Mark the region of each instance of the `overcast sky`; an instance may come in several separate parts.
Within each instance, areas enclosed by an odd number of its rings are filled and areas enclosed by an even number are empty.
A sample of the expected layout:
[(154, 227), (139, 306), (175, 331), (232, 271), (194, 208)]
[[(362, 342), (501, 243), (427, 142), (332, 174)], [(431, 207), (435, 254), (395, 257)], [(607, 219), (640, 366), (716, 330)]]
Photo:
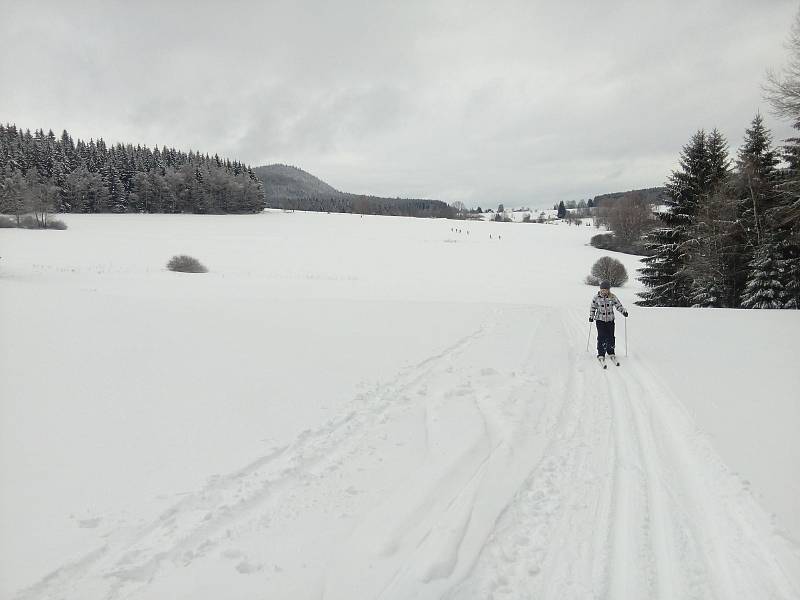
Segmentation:
[(787, 60), (786, 42), (798, 0), (518, 1), (263, 1), (220, 2), (36, 1), (0, 0), (0, 120), (25, 128), (66, 129), (75, 137), (199, 150), (235, 158), (255, 166), (277, 162), (299, 166), (343, 191), (381, 195), (461, 200), (469, 206), (545, 206), (559, 200), (588, 198), (601, 193), (662, 185), (693, 131), (719, 127), (735, 152), (752, 117), (761, 110), (777, 141), (790, 135), (790, 125), (775, 118), (761, 97), (766, 68), (780, 68)]

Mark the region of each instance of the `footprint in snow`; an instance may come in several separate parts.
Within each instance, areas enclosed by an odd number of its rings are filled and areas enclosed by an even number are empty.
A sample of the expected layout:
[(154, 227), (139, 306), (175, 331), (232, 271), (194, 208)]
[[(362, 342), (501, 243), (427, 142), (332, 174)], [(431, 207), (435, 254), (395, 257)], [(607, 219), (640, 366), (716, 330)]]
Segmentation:
[(251, 574), (259, 571), (263, 569), (263, 564), (259, 563), (251, 563), (245, 560), (236, 565), (236, 569), (239, 573), (244, 574)]
[(97, 528), (102, 520), (101, 516), (96, 518), (84, 519), (78, 519), (78, 524), (80, 528)]

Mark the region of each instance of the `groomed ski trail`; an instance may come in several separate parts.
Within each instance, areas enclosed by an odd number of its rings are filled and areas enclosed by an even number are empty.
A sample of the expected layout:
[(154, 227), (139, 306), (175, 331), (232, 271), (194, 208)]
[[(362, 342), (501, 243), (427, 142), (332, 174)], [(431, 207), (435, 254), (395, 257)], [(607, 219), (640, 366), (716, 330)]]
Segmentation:
[(318, 429), (302, 432), (294, 441), (229, 474), (212, 478), (205, 487), (183, 498), (150, 523), (124, 524), (109, 534), (104, 545), (75, 563), (65, 565), (17, 595), (17, 599), (188, 597), (206, 581), (238, 576), (227, 597), (275, 596), (274, 589), (291, 598), (353, 599), (646, 598), (798, 598), (797, 579), (777, 560), (769, 520), (744, 486), (731, 474), (644, 357), (624, 359), (622, 369), (600, 370), (581, 345), (586, 330), (582, 311), (507, 306), (498, 309), (471, 333), (352, 401), (347, 410)]
[[(584, 392), (574, 421), (550, 448), (549, 460), (567, 469), (562, 473), (549, 468), (547, 459), (539, 465), (504, 513), (471, 574), (447, 598), (776, 598), (798, 598), (797, 573), (779, 562), (777, 548), (786, 542), (774, 533), (768, 518), (744, 484), (728, 470), (686, 411), (644, 363), (623, 358), (624, 369), (583, 368), (595, 359), (576, 343), (571, 348), (576, 377), (583, 380)], [(570, 340), (581, 340), (585, 334), (584, 315), (577, 311), (565, 320)], [(578, 428), (585, 432), (577, 441), (570, 438), (569, 433)]]

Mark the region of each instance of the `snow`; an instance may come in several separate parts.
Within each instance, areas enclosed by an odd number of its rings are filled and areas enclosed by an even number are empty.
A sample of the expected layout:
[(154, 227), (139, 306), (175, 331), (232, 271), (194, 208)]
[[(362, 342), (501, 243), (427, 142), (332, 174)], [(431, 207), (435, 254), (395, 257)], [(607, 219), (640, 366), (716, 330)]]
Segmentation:
[[(68, 231), (0, 231), (0, 598), (330, 598), (800, 598), (800, 443), (800, 378), (793, 359), (800, 333), (797, 311), (643, 309), (634, 305), (637, 283), (615, 290), (631, 315), (617, 326), (617, 350), (623, 366), (602, 370), (586, 347), (591, 289), (582, 283), (592, 263), (605, 253), (586, 245), (593, 227), (453, 221), (271, 211), (253, 216), (65, 215)], [(207, 274), (178, 274), (164, 268), (172, 254), (191, 254), (211, 269)], [(638, 258), (614, 253), (633, 274)]]

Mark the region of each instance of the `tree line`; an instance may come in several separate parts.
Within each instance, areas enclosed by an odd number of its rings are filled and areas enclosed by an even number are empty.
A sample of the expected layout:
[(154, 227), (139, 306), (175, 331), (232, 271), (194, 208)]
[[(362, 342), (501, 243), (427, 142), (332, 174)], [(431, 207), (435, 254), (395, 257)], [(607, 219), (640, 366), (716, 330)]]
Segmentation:
[(278, 198), (269, 200), (269, 207), (287, 210), (292, 210), (375, 215), (384, 215), (437, 218), (455, 218), (457, 210), (443, 201), (423, 199), (417, 199), (387, 198), (343, 193), (337, 196), (290, 198)]
[(651, 255), (642, 259), (641, 281), (649, 288), (637, 303), (644, 306), (778, 308), (800, 308), (800, 159), (800, 138), (790, 138), (782, 148), (776, 150), (760, 115), (755, 115), (735, 159), (730, 158), (726, 140), (719, 131), (697, 131), (682, 150), (678, 169), (668, 178), (667, 210), (658, 214), (660, 226), (644, 238)]
[(193, 213), (197, 214), (254, 213), (266, 208), (262, 186), (250, 167), (240, 162), (191, 151), (184, 152), (171, 148), (148, 147), (118, 144), (107, 146), (102, 139), (76, 142), (65, 129), (58, 139), (53, 132), (21, 130), (14, 124), (0, 125), (0, 212), (18, 215), (53, 212), (100, 213)]
[[(800, 309), (800, 136), (789, 137), (776, 149), (761, 116), (757, 114), (746, 130), (744, 141), (735, 158), (729, 157), (728, 145), (723, 135), (715, 129), (710, 132), (697, 131), (682, 150), (678, 167), (667, 180), (667, 210), (659, 213), (660, 226), (645, 237), (652, 254), (642, 260), (641, 279), (649, 289), (640, 295), (639, 304), (645, 306), (674, 306)], [(800, 132), (800, 16), (798, 12), (789, 41), (790, 56), (787, 67), (779, 74), (770, 71), (765, 87), (766, 97), (778, 115), (791, 121), (794, 129)]]

